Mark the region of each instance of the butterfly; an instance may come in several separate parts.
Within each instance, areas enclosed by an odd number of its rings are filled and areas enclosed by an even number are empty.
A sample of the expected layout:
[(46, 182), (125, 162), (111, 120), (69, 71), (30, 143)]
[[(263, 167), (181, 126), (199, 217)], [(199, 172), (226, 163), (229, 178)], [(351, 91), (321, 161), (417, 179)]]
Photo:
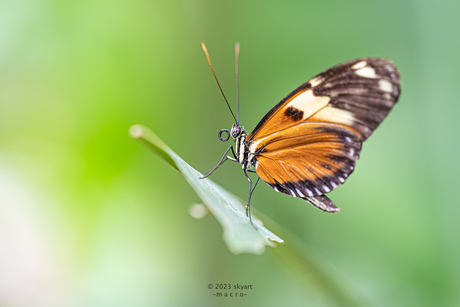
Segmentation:
[[(352, 60), (334, 66), (303, 83), (272, 108), (260, 121), (251, 133), (247, 133), (239, 123), (239, 92), (238, 96), (238, 120), (234, 115), (224, 94), (225, 100), (236, 122), (230, 130), (222, 129), (218, 134), (220, 141), (228, 141), (231, 135), (236, 145), (230, 145), (221, 160), (209, 173), (201, 178), (206, 178), (227, 160), (241, 163), (244, 173), (250, 184), (246, 212), (253, 227), (250, 209), (251, 196), (260, 178), (277, 192), (303, 199), (315, 207), (326, 212), (337, 212), (341, 210), (325, 195), (345, 182), (354, 170), (362, 148), (362, 144), (380, 124), (398, 100), (400, 93), (400, 76), (397, 68), (391, 61), (381, 58), (370, 57)], [(213, 69), (204, 42), (201, 46), (220, 89), (223, 93)], [(238, 89), (238, 66), (239, 44), (235, 44), (235, 54), (237, 87)], [(257, 172), (258, 178), (254, 185), (247, 172)], [(226, 155), (231, 151), (233, 158)]]

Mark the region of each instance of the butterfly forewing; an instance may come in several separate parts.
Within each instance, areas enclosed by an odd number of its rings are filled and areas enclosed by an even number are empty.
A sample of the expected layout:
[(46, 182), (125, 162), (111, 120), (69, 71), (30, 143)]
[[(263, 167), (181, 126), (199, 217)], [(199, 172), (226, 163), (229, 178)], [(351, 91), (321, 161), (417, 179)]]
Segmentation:
[[(400, 84), (399, 73), (396, 67), (388, 60), (377, 58), (366, 58), (341, 64), (323, 73), (318, 76), (318, 83), (313, 89), (313, 95), (321, 97), (330, 97), (330, 101), (328, 105), (308, 119), (311, 121), (320, 121), (333, 122), (350, 126), (362, 135), (362, 142), (369, 137), (387, 115), (393, 106), (398, 100), (400, 92)], [(341, 71), (334, 75), (335, 70)], [(319, 81), (324, 78), (323, 83)]]
[(398, 70), (390, 61), (378, 58), (364, 58), (339, 64), (304, 83), (291, 93), (273, 108), (266, 115), (246, 139), (250, 154), (255, 156), (256, 170), (259, 176), (275, 190), (297, 197), (301, 197), (322, 210), (335, 212), (339, 209), (326, 197), (322, 196), (344, 182), (354, 169), (355, 162), (359, 157), (362, 142), (368, 138), (386, 116), (398, 99), (400, 92), (400, 82)]

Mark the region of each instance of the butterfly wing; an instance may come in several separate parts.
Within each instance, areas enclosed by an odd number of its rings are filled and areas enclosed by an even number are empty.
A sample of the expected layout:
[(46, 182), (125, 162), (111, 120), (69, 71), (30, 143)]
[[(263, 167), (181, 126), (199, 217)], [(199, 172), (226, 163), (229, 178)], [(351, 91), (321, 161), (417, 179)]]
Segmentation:
[(249, 149), (249, 153), (255, 157), (256, 173), (275, 190), (296, 197), (301, 197), (322, 210), (332, 212), (340, 210), (324, 195), (329, 192), (347, 179), (354, 169), (355, 161), (359, 158), (362, 142), (368, 138), (386, 116), (398, 99), (400, 92), (400, 82), (398, 69), (389, 61), (379, 58), (364, 58), (340, 64), (307, 81), (291, 93), (267, 113), (251, 134), (246, 139)]
[[(306, 121), (263, 138), (263, 145), (256, 150), (256, 171), (261, 178), (277, 191), (285, 193), (294, 197), (309, 198), (321, 196), (331, 191), (346, 180), (353, 171), (361, 149), (361, 142), (358, 135), (352, 130), (340, 125), (329, 123), (310, 122)], [(325, 207), (324, 211), (338, 211), (335, 207)]]

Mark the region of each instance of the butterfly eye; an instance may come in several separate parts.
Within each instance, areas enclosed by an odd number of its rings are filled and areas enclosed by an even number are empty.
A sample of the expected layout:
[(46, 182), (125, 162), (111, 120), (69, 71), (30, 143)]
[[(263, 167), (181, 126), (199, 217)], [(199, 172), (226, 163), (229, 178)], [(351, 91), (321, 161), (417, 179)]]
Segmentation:
[[(229, 141), (228, 140), (230, 137), (230, 131), (227, 129), (222, 129), (218, 134), (219, 139), (223, 142)], [(225, 138), (223, 137), (222, 136), (223, 133), (226, 133), (226, 137)]]
[(233, 125), (233, 126), (230, 133), (231, 133), (231, 136), (236, 139), (236, 138), (240, 136), (242, 132), (242, 127), (241, 127), (237, 125)]

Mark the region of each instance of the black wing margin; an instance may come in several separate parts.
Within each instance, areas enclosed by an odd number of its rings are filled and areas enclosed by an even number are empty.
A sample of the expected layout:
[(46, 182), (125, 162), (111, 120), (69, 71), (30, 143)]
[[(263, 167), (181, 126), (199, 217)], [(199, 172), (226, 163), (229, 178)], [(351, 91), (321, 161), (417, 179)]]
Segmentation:
[(381, 58), (362, 58), (340, 64), (322, 73), (308, 81), (312, 87), (314, 96), (327, 96), (331, 98), (329, 104), (324, 113), (326, 113), (331, 108), (339, 110), (339, 114), (332, 120), (320, 112), (318, 116), (314, 116), (309, 120), (313, 121), (320, 118), (320, 121), (334, 121), (340, 123), (349, 124), (362, 135), (361, 141), (366, 140), (379, 125), (387, 115), (391, 109), (398, 100), (400, 93), (400, 76), (398, 70), (391, 61)]

